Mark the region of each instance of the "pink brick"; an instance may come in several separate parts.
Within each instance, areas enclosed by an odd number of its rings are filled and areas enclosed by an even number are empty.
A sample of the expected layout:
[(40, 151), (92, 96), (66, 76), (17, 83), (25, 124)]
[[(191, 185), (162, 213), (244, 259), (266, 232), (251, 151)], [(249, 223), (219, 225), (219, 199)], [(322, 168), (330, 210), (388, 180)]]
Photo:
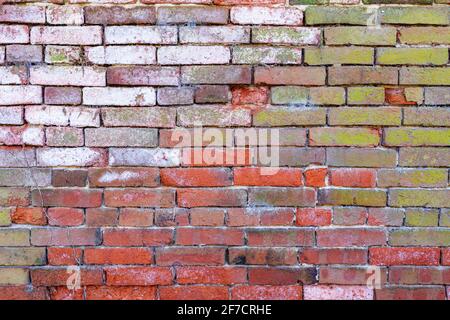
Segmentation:
[(51, 27), (32, 27), (31, 32), (31, 43), (36, 44), (47, 44), (70, 45), (98, 45), (102, 43), (102, 28), (99, 26), (53, 26)]
[(294, 8), (280, 8), (258, 7), (233, 7), (230, 12), (231, 20), (235, 24), (274, 25), (301, 25), (303, 21), (303, 13), (300, 9)]
[(123, 67), (119, 66), (117, 67), (109, 67), (107, 73), (107, 79), (108, 85), (130, 85), (163, 86), (175, 86), (179, 85), (179, 81), (180, 71), (179, 67), (139, 66)]
[(234, 26), (200, 26), (198, 27), (187, 26), (183, 27), (180, 27), (180, 43), (226, 43), (230, 44), (237, 43), (250, 43), (250, 30), (248, 27)]
[(9, 62), (32, 62), (30, 63), (37, 62), (42, 62), (43, 58), (42, 47), (38, 45), (10, 45), (6, 47), (6, 60)]
[(0, 86), (0, 105), (11, 105), (34, 104), (38, 104), (42, 103), (42, 88), (39, 86)]
[(29, 6), (7, 5), (2, 5), (0, 8), (0, 22), (28, 23), (45, 24), (45, 7), (39, 6)]
[(7, 43), (28, 43), (29, 41), (29, 30), (28, 26), (22, 25), (0, 25), (0, 44)]
[(139, 65), (156, 64), (156, 48), (149, 46), (100, 46), (98, 47), (91, 47), (85, 48), (85, 54), (87, 58), (91, 63), (103, 65), (104, 64), (132, 64)]
[(105, 69), (93, 67), (65, 66), (35, 66), (30, 68), (30, 82), (33, 84), (52, 85), (83, 86), (106, 86), (106, 73)]
[(229, 63), (231, 54), (228, 48), (221, 46), (166, 46), (158, 49), (158, 63), (163, 65), (168, 64), (168, 65), (185, 64), (225, 64)]
[(51, 6), (47, 7), (46, 16), (47, 14), (47, 23), (53, 25), (80, 25), (84, 23), (83, 7), (77, 6), (63, 5), (65, 6)]
[(26, 67), (22, 66), (0, 66), (0, 85), (15, 84), (26, 84), (28, 79)]
[(40, 146), (44, 145), (44, 132), (42, 128), (29, 126), (25, 126), (21, 127), (0, 127), (0, 144), (9, 145), (31, 145)]
[(105, 44), (128, 44), (132, 43), (143, 44), (171, 44), (177, 43), (177, 28), (169, 26), (113, 26), (105, 28)]
[(333, 286), (314, 285), (310, 286), (304, 286), (304, 299), (307, 300), (374, 300), (374, 295), (373, 290), (368, 288), (365, 286)]
[(81, 104), (82, 93), (80, 88), (68, 87), (46, 87), (44, 93), (44, 102), (47, 104), (66, 105), (64, 104), (73, 105)]
[(107, 157), (105, 150), (92, 148), (82, 148), (49, 148), (39, 149), (36, 151), (37, 153), (38, 164), (41, 166), (102, 166), (106, 165)]

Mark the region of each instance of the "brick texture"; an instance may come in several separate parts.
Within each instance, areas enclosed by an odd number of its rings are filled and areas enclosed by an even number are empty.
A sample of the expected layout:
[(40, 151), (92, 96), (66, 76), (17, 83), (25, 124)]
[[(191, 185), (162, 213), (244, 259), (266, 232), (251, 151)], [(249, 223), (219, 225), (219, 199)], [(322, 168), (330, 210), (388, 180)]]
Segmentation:
[[(74, 299), (97, 300), (126, 299), (261, 299), (300, 300), (449, 299), (450, 290), (450, 61), (450, 1), (444, 0), (139, 0), (80, 1), (0, 0), (0, 299)], [(70, 267), (80, 267), (80, 288), (70, 290)], [(369, 286), (374, 270), (379, 286)]]

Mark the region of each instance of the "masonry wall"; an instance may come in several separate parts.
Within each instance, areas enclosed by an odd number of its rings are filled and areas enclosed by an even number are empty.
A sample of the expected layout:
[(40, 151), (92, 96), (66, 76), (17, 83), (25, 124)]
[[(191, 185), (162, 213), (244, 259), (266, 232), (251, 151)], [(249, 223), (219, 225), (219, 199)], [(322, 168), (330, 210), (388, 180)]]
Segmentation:
[[(30, 1), (6, 0), (0, 7), (0, 299), (447, 299), (450, 294), (450, 135), (449, 0), (290, 0), (290, 4), (282, 0), (109, 0)], [(265, 142), (241, 140), (249, 132), (258, 136), (279, 134), (279, 149), (271, 149), (279, 159), (279, 170), (260, 170), (269, 164), (253, 155)], [(368, 286), (375, 278), (380, 287)], [(269, 139), (269, 147), (275, 147), (276, 141)]]

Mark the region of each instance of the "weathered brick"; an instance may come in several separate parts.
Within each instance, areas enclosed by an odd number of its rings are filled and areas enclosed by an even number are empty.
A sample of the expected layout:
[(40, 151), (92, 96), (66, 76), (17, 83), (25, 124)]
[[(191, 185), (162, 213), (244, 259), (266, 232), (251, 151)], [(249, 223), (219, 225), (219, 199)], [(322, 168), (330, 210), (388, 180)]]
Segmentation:
[(0, 206), (4, 207), (17, 206), (27, 206), (29, 203), (29, 190), (28, 188), (24, 188), (14, 187), (16, 188), (8, 187), (3, 187), (1, 188), (0, 189)]
[(374, 300), (374, 295), (373, 290), (363, 286), (339, 286), (333, 285), (329, 286), (323, 285), (319, 285), (315, 286), (304, 286), (304, 299), (307, 300)]
[[(84, 214), (83, 209), (54, 207), (55, 208), (48, 208), (47, 212), (48, 220), (49, 225), (56, 226), (78, 226), (84, 224)], [(69, 254), (60, 252), (62, 253), (54, 253), (59, 256), (54, 258), (59, 260), (58, 264), (65, 264), (60, 260), (69, 261), (69, 257), (74, 256), (76, 252), (73, 252)], [(48, 259), (50, 260), (50, 252), (47, 254), (49, 255)], [(81, 251), (79, 255), (81, 258)], [(66, 262), (68, 264), (72, 263)]]
[(395, 229), (389, 232), (389, 244), (393, 246), (448, 246), (450, 242), (450, 230), (443, 228), (439, 229), (439, 228), (434, 229), (430, 228), (405, 228), (401, 229)]
[(3, 285), (14, 286), (21, 285), (25, 285), (29, 283), (29, 274), (28, 270), (21, 268), (1, 268), (0, 271), (0, 284)]
[(3, 105), (39, 104), (43, 102), (42, 89), (40, 86), (35, 86), (24, 85), (20, 86), (0, 86), (0, 104)]
[(450, 85), (450, 68), (443, 67), (441, 68), (428, 68), (408, 67), (404, 67), (400, 69), (400, 84), (414, 85)]
[(302, 11), (296, 8), (279, 8), (257, 7), (232, 7), (230, 13), (231, 21), (236, 24), (247, 24), (262, 25), (266, 24), (271, 25), (301, 25), (303, 21), (303, 15)]
[(36, 166), (36, 157), (34, 149), (22, 147), (0, 147), (0, 167), (21, 167)]
[(107, 160), (107, 155), (105, 150), (98, 149), (92, 148), (87, 148), (82, 147), (78, 148), (45, 148), (37, 150), (37, 160), (39, 165), (44, 166), (100, 166), (105, 164)]
[(186, 66), (181, 68), (181, 80), (183, 84), (247, 84), (251, 83), (251, 69), (246, 66), (235, 66), (230, 65), (226, 66)]
[(156, 64), (156, 48), (151, 46), (98, 46), (96, 47), (85, 47), (85, 57), (89, 62), (102, 65), (107, 64), (130, 64), (141, 65)]
[(18, 23), (41, 24), (45, 24), (45, 7), (37, 6), (29, 6), (7, 5), (3, 5), (0, 9), (0, 22)]
[(416, 207), (437, 207), (435, 208), (444, 207), (450, 207), (450, 190), (444, 189), (434, 189), (430, 190), (426, 189), (390, 189), (389, 205), (396, 207), (403, 207), (407, 206)]
[(23, 109), (20, 107), (0, 107), (0, 124), (5, 125), (20, 125), (24, 123), (23, 120)]
[(158, 105), (188, 105), (194, 103), (194, 90), (189, 87), (180, 87), (182, 88), (176, 87), (177, 88), (169, 87), (159, 88), (157, 94)]
[(394, 126), (398, 126), (401, 124), (402, 112), (400, 108), (380, 107), (375, 108), (359, 107), (355, 107), (347, 108), (344, 107), (340, 108), (330, 109), (328, 119), (330, 125), (369, 125)]
[(81, 89), (73, 87), (45, 87), (44, 98), (46, 104), (61, 105), (76, 105), (81, 104), (82, 97)]
[(384, 144), (388, 146), (450, 146), (450, 129), (444, 128), (445, 129), (423, 128), (418, 128), (411, 127), (407, 128), (388, 128), (384, 130)]
[(130, 88), (109, 87), (105, 88), (83, 88), (83, 104), (88, 105), (100, 105), (123, 106), (148, 106), (156, 104), (156, 93), (154, 88)]
[(53, 85), (82, 86), (106, 86), (105, 73), (105, 69), (90, 67), (48, 66), (34, 66), (30, 68), (30, 84)]
[(398, 83), (398, 72), (397, 68), (391, 67), (387, 67), (349, 66), (343, 66), (341, 67), (330, 67), (328, 77), (329, 84), (334, 85), (342, 85), (365, 84), (389, 84), (394, 85)]
[(10, 45), (6, 47), (6, 61), (11, 62), (24, 62), (33, 63), (42, 62), (43, 60), (42, 47), (38, 45)]
[(378, 186), (383, 187), (447, 187), (447, 171), (443, 169), (403, 169), (399, 170), (389, 169), (378, 170), (377, 176)]
[(45, 249), (39, 248), (0, 248), (0, 265), (5, 266), (26, 266), (41, 265), (45, 264), (46, 256)]
[(101, 6), (88, 6), (84, 8), (85, 12), (85, 20), (86, 24), (115, 25), (138, 24), (154, 24), (156, 21), (156, 11), (154, 7), (135, 7), (113, 6), (109, 7)]
[(2, 228), (1, 230), (0, 228), (0, 245), (6, 247), (26, 247), (30, 245), (30, 231), (27, 229), (6, 229)]
[(399, 157), (399, 163), (401, 166), (416, 167), (424, 166), (433, 167), (447, 167), (450, 163), (450, 155), (447, 149), (443, 148), (437, 148), (424, 147), (420, 148), (400, 148)]
[(171, 284), (173, 280), (173, 276), (171, 270), (165, 267), (128, 267), (124, 268), (114, 267), (105, 268), (106, 278), (106, 283), (110, 285), (166, 285)]
[(29, 30), (28, 26), (24, 25), (6, 25), (0, 24), (0, 44), (28, 43), (29, 41)]
[(175, 169), (161, 169), (161, 184), (166, 186), (183, 187), (209, 187), (228, 186), (232, 184), (232, 180), (231, 171), (228, 169), (216, 168), (218, 169), (194, 168), (179, 168)]
[(324, 47), (320, 48), (305, 48), (305, 63), (309, 65), (322, 65), (345, 64), (359, 64), (363, 65), (366, 64), (370, 65), (373, 64), (374, 49), (370, 48), (358, 47)]
[(246, 27), (236, 26), (197, 26), (199, 27), (191, 26), (180, 27), (179, 35), (180, 43), (219, 43), (223, 44), (246, 43), (250, 43), (250, 28)]
[(376, 58), (377, 64), (386, 65), (410, 65), (442, 65), (447, 64), (448, 60), (448, 51), (444, 48), (378, 48)]
[(223, 207), (233, 207), (242, 206), (246, 204), (247, 200), (247, 193), (245, 189), (224, 189), (216, 188), (214, 189), (179, 189), (177, 192), (177, 201), (179, 206), (188, 208), (197, 207), (206, 207), (210, 206)]
[(99, 26), (37, 26), (31, 28), (30, 37), (32, 44), (47, 44), (70, 45), (98, 45), (102, 44), (102, 28)]
[(46, 129), (46, 142), (48, 146), (58, 147), (59, 146), (71, 146), (75, 147), (79, 146), (83, 146), (84, 142), (83, 130), (78, 128), (62, 127), (51, 127)]
[(385, 191), (381, 190), (351, 189), (326, 188), (319, 190), (318, 201), (320, 205), (347, 205), (368, 206), (379, 207), (386, 206), (387, 200), (387, 194)]
[(439, 108), (428, 107), (428, 108), (409, 108), (404, 110), (404, 125), (412, 125), (435, 126), (440, 126), (445, 127), (450, 126), (450, 109), (437, 107)]
[(256, 27), (252, 29), (252, 43), (267, 43), (282, 44), (305, 45), (319, 45), (321, 40), (321, 34), (319, 29), (314, 28), (292, 27)]
[(379, 14), (380, 22), (384, 24), (404, 24), (408, 25), (411, 24), (434, 25), (446, 25), (450, 22), (446, 10), (442, 10), (439, 8), (434, 8), (428, 7), (424, 8), (416, 7), (384, 7), (379, 9)]
[[(103, 235), (104, 239), (104, 245), (109, 246), (131, 246), (135, 247), (150, 246), (156, 246), (167, 245), (171, 243), (173, 238), (173, 231), (167, 228), (165, 229), (140, 229), (118, 228), (111, 228), (105, 230)], [(158, 263), (158, 265), (163, 265), (165, 264)]]
[(157, 15), (157, 20), (159, 24), (186, 24), (184, 23), (193, 24), (227, 24), (228, 20), (228, 8), (205, 6), (164, 6), (158, 8)]
[(78, 6), (70, 5), (64, 6), (50, 6), (46, 8), (47, 23), (53, 25), (79, 25), (83, 24), (84, 20), (84, 15), (83, 8)]
[(290, 126), (295, 125), (299, 126), (306, 125), (316, 125), (325, 124), (326, 118), (326, 112), (324, 109), (310, 108), (284, 107), (271, 107), (259, 112), (255, 114), (253, 122), (255, 126)]
[(265, 187), (261, 188), (254, 188), (250, 189), (249, 196), (249, 204), (255, 206), (296, 206), (305, 207), (314, 206), (316, 199), (316, 195), (313, 189), (309, 188), (272, 188)]
[(158, 63), (163, 65), (186, 64), (227, 64), (230, 60), (231, 54), (229, 49), (223, 46), (166, 46), (158, 49), (157, 58), (158, 56)]
[(172, 44), (177, 43), (177, 31), (176, 27), (168, 26), (111, 26), (105, 28), (105, 44), (128, 44), (132, 43), (137, 44)]
[(285, 67), (277, 66), (275, 67), (256, 67), (254, 76), (255, 78), (255, 83), (260, 84), (283, 85), (325, 85), (325, 69), (321, 67)]
[(403, 223), (405, 214), (403, 209), (395, 208), (369, 208), (367, 224), (377, 226), (401, 226)]
[(175, 126), (176, 110), (171, 108), (159, 108), (155, 107), (149, 108), (129, 108), (121, 107), (119, 108), (105, 108), (101, 110), (104, 126), (109, 127), (123, 127), (127, 126), (132, 127), (154, 127), (169, 128)]
[(450, 44), (450, 36), (449, 34), (450, 28), (446, 27), (407, 27), (399, 29), (399, 39), (401, 43), (408, 44)]
[[(429, 88), (425, 88), (425, 104), (434, 105), (445, 105), (450, 103), (450, 91), (448, 87), (427, 87)], [(442, 109), (441, 113), (445, 114), (449, 111), (446, 109)], [(434, 111), (438, 111), (441, 109), (434, 109)], [(423, 109), (421, 110), (425, 111), (428, 109)], [(429, 109), (427, 110), (431, 110), (433, 109)]]
[[(31, 244), (35, 246), (69, 246), (98, 245), (100, 242), (100, 236), (98, 230), (94, 228), (72, 228), (68, 229), (64, 228), (35, 228), (31, 230)], [(44, 283), (48, 284), (47, 282)]]
[(417, 208), (413, 209), (406, 209), (405, 217), (405, 225), (411, 227), (437, 227), (439, 222), (439, 212), (435, 209), (428, 209)]
[(380, 142), (380, 132), (376, 129), (354, 128), (334, 128), (310, 128), (310, 144), (313, 146), (357, 146), (361, 147), (368, 146), (377, 146)]
[(195, 94), (195, 103), (223, 103), (228, 102), (230, 93), (229, 94), (229, 89), (227, 86), (215, 85), (202, 85), (196, 87)]
[(111, 168), (107, 169), (97, 168), (89, 169), (89, 182), (90, 186), (111, 187), (142, 187), (140, 186), (154, 187), (158, 185), (159, 179), (159, 172), (157, 169), (149, 168)]
[(49, 64), (80, 64), (82, 59), (81, 57), (82, 55), (80, 47), (72, 46), (53, 46), (47, 45), (45, 48), (45, 62)]
[(157, 131), (153, 129), (141, 128), (98, 128), (94, 129), (85, 129), (85, 145), (92, 147), (107, 147), (111, 146), (120, 147), (153, 147), (157, 146)]
[(377, 105), (384, 104), (385, 100), (385, 92), (384, 88), (378, 87), (349, 87), (347, 90), (347, 103), (350, 105)]
[(445, 300), (445, 291), (443, 287), (424, 287), (416, 287), (394, 286), (390, 286), (380, 289), (376, 290), (376, 296), (377, 300), (418, 300), (416, 299), (425, 300)]
[(166, 167), (179, 166), (181, 159), (180, 151), (176, 149), (163, 149), (127, 148), (112, 148), (110, 151), (110, 166), (143, 166)]
[(302, 50), (294, 48), (275, 47), (263, 46), (238, 46), (233, 48), (233, 52), (232, 59), (233, 63), (238, 64), (300, 64), (302, 59)]
[(221, 106), (205, 105), (200, 105), (196, 106), (180, 107), (177, 111), (177, 124), (186, 127), (190, 127), (198, 125), (207, 126), (217, 126), (221, 127), (234, 126), (249, 126), (251, 123), (251, 115), (249, 111), (244, 109), (233, 109)]
[(107, 206), (114, 207), (152, 207), (169, 208), (173, 206), (175, 197), (175, 193), (174, 190), (168, 189), (139, 189), (107, 189), (104, 193), (104, 201)]
[(170, 266), (178, 264), (187, 265), (223, 265), (225, 261), (225, 249), (218, 247), (185, 247), (170, 246), (156, 249), (156, 261), (158, 265), (165, 266)]
[(361, 7), (319, 7), (311, 6), (306, 9), (305, 13), (306, 25), (319, 25), (336, 24), (359, 25), (370, 25), (371, 20), (373, 15), (376, 14), (376, 9), (374, 10), (369, 8)]
[(14, 224), (18, 224), (39, 225), (47, 225), (47, 220), (45, 216), (45, 209), (39, 208), (16, 208), (11, 214), (11, 219)]
[(117, 66), (119, 67), (109, 67), (107, 73), (107, 84), (112, 85), (147, 86), (159, 86), (163, 85), (170, 86), (175, 86), (179, 85), (179, 77), (180, 71), (178, 67), (159, 67), (149, 66), (123, 67)]

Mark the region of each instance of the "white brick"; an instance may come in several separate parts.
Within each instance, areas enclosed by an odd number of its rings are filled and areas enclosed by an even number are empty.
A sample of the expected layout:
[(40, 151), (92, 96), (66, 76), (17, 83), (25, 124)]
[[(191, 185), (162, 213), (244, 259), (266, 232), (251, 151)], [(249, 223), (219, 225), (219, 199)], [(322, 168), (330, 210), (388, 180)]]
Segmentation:
[(83, 24), (84, 20), (83, 8), (78, 6), (66, 5), (61, 6), (51, 6), (47, 7), (46, 16), (47, 14), (47, 23), (54, 25), (79, 25)]
[(67, 109), (63, 106), (51, 106), (44, 105), (40, 106), (25, 106), (25, 119), (28, 123), (32, 124), (41, 125), (50, 125), (67, 126), (69, 122), (69, 114), (67, 113)]
[(321, 30), (317, 28), (289, 27), (258, 27), (252, 29), (252, 42), (255, 43), (283, 44), (308, 45), (319, 45), (321, 40)]
[(77, 127), (100, 127), (100, 112), (97, 108), (92, 108), (68, 107), (67, 110), (69, 110), (69, 122), (70, 126)]
[(365, 286), (338, 286), (332, 285), (328, 286), (320, 285), (315, 285), (311, 286), (304, 286), (304, 299), (307, 300), (373, 300), (374, 297), (373, 290)]
[(20, 125), (24, 123), (23, 118), (23, 108), (21, 107), (0, 107), (0, 124), (3, 125)]
[(0, 66), (0, 83), (1, 85), (12, 84), (22, 84), (26, 83), (27, 79), (26, 69), (24, 67), (16, 66)]
[(100, 149), (80, 147), (81, 148), (45, 148), (36, 150), (37, 162), (39, 166), (86, 166), (105, 165), (106, 157), (106, 152)]
[(9, 145), (31, 145), (40, 146), (44, 145), (44, 129), (40, 127), (26, 126), (21, 127), (0, 127), (0, 144)]
[(52, 26), (50, 27), (32, 27), (31, 32), (31, 44), (49, 44), (72, 45), (98, 45), (102, 44), (102, 26)]
[(75, 64), (81, 62), (81, 48), (76, 46), (62, 46), (47, 45), (45, 48), (45, 62), (49, 64)]
[(6, 149), (0, 147), (0, 167), (23, 167), (36, 166), (36, 158), (34, 149), (30, 148), (16, 147), (11, 147)]
[(100, 46), (98, 47), (93, 47), (85, 48), (85, 55), (89, 62), (96, 64), (128, 64), (139, 65), (156, 64), (156, 48), (151, 46), (108, 46), (106, 47)]
[(0, 63), (4, 63), (5, 59), (5, 47), (0, 47)]
[(301, 10), (296, 8), (280, 8), (258, 7), (232, 7), (231, 10), (231, 21), (236, 24), (275, 25), (301, 25), (303, 20), (303, 14)]
[(154, 88), (146, 87), (125, 88), (121, 87), (109, 87), (105, 88), (83, 88), (83, 104), (88, 105), (122, 106), (147, 106), (156, 104), (156, 94)]
[(28, 43), (29, 41), (29, 30), (28, 26), (20, 25), (0, 25), (0, 44), (7, 43)]
[(166, 46), (158, 49), (158, 63), (163, 65), (194, 64), (227, 64), (230, 60), (230, 49), (222, 46)]
[(43, 99), (42, 91), (42, 87), (38, 86), (0, 86), (0, 105), (13, 105), (34, 104), (38, 104), (42, 103)]
[(30, 81), (32, 84), (55, 85), (62, 86), (60, 85), (75, 86), (106, 86), (106, 71), (104, 68), (96, 67), (65, 66), (34, 66), (30, 68)]
[(105, 28), (105, 44), (133, 44), (135, 43), (140, 44), (173, 44), (177, 43), (177, 27), (171, 26), (111, 26)]
[[(4, 22), (15, 23), (45, 24), (45, 7), (41, 6), (33, 6), (29, 5), (25, 6), (14, 4), (10, 5), (0, 5), (0, 21)], [(13, 0), (9, 2), (14, 2)]]
[(183, 43), (248, 43), (250, 40), (250, 30), (248, 27), (234, 26), (203, 26), (197, 27), (185, 26), (180, 28), (180, 42)]
[(111, 148), (109, 151), (109, 164), (112, 166), (146, 166), (165, 167), (178, 166), (180, 165), (181, 153), (180, 149), (165, 149), (159, 148), (155, 149), (129, 148)]

